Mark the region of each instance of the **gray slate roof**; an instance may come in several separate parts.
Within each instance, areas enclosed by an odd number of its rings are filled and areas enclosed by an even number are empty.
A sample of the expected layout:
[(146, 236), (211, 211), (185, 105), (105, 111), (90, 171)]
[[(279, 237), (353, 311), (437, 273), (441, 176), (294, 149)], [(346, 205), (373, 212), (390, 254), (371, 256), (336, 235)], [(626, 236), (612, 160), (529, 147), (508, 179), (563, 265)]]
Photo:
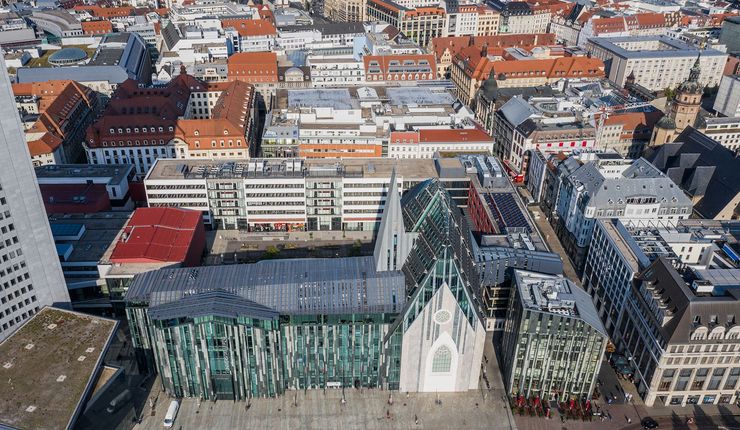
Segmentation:
[(211, 291), (221, 290), (284, 314), (304, 314), (393, 313), (399, 312), (405, 303), (405, 279), (400, 271), (376, 272), (373, 256), (348, 258), (267, 260), (252, 264), (166, 269), (147, 272), (136, 276), (125, 297), (126, 303), (147, 302), (151, 308), (176, 301), (188, 296)]
[[(702, 325), (708, 325), (713, 315), (720, 318), (719, 324), (724, 324), (726, 316), (733, 315), (740, 318), (740, 301), (737, 296), (737, 291), (729, 290), (730, 294), (723, 296), (698, 296), (694, 294), (684, 280), (665, 257), (660, 257), (650, 266), (636, 276), (637, 280), (650, 283), (658, 296), (667, 305), (667, 309), (673, 316), (657, 326), (661, 327), (663, 337), (670, 343), (688, 343), (695, 327), (694, 323), (696, 316)], [(647, 318), (655, 318), (651, 315), (647, 314)]]
[[(733, 152), (692, 127), (688, 127), (676, 138), (675, 142), (649, 149), (646, 153), (646, 158), (667, 175), (689, 195), (702, 198), (694, 205), (694, 210), (706, 218), (713, 218), (740, 193), (740, 158), (736, 157)], [(740, 213), (739, 209), (735, 207), (735, 214)]]
[(575, 171), (571, 176), (571, 181), (583, 184), (586, 191), (590, 196), (589, 204), (598, 207), (617, 205), (624, 205), (628, 197), (645, 196), (655, 196), (660, 205), (682, 207), (691, 206), (691, 201), (675, 183), (652, 165), (642, 158), (634, 161), (632, 165), (624, 171), (621, 178), (604, 178), (595, 163), (587, 163)]
[(231, 318), (242, 316), (259, 319), (274, 319), (280, 315), (274, 310), (226, 291), (215, 290), (187, 296), (177, 301), (163, 304), (150, 308), (148, 313), (150, 318), (156, 320), (164, 320), (187, 317), (216, 316)]

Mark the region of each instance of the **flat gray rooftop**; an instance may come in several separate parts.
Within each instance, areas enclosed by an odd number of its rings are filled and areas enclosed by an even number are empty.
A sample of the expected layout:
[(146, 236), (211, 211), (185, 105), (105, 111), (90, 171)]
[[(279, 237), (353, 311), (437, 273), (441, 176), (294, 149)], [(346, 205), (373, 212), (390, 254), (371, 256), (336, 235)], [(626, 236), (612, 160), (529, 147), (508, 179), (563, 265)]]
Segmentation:
[(303, 107), (310, 108), (332, 108), (336, 110), (342, 110), (359, 109), (359, 104), (350, 95), (349, 90), (345, 89), (303, 89), (299, 90), (293, 90), (288, 92), (288, 106), (292, 108), (299, 108)]
[(125, 181), (133, 169), (133, 165), (118, 165), (68, 164), (51, 165), (39, 166), (35, 168), (36, 177), (39, 179), (54, 178), (79, 178), (79, 182), (84, 183), (84, 178), (111, 178), (108, 184), (117, 184)]
[[(621, 37), (604, 37), (590, 38), (589, 42), (604, 49), (611, 51), (616, 56), (627, 59), (634, 58), (662, 58), (669, 57), (674, 58), (691, 57), (696, 58), (700, 52), (702, 57), (721, 56), (726, 56), (727, 54), (715, 49), (709, 48), (701, 50), (682, 41), (665, 36), (625, 36)], [(630, 42), (649, 42), (652, 41), (659, 41), (663, 49), (628, 50), (618, 45)]]
[[(234, 161), (192, 160), (173, 160), (157, 159), (146, 178), (148, 180), (160, 180), (226, 178), (236, 179), (247, 178), (289, 178), (334, 177), (380, 178), (389, 178), (393, 169), (396, 169), (397, 175), (405, 179), (427, 179), (439, 176), (434, 159), (346, 158), (339, 160), (317, 159), (275, 159), (257, 159)], [(464, 171), (462, 164), (457, 158), (444, 159), (446, 169), (456, 166), (455, 171)], [(250, 168), (250, 163), (260, 163), (263, 169), (259, 171)], [(288, 163), (293, 170), (287, 168)]]
[(404, 275), (399, 271), (376, 272), (373, 257), (347, 257), (343, 258), (267, 260), (252, 264), (246, 264), (189, 268), (163, 269), (140, 274), (135, 277), (125, 297), (127, 303), (147, 303), (149, 308), (179, 301), (187, 296), (214, 291), (224, 291), (284, 314), (308, 314), (397, 313), (403, 308), (406, 296)]
[(106, 349), (117, 325), (117, 321), (48, 307), (41, 310), (10, 337), (0, 344), (0, 428), (4, 425), (16, 428), (33, 429), (64, 429), (69, 427), (81, 404), (82, 399), (95, 384), (96, 371), (101, 364), (99, 360)]
[(426, 87), (395, 87), (386, 89), (386, 94), (390, 100), (391, 104), (399, 106), (416, 106), (443, 105), (445, 104), (452, 105), (456, 100), (449, 91), (441, 87), (436, 88)]
[(85, 225), (85, 231), (80, 239), (67, 241), (55, 239), (56, 243), (71, 243), (73, 247), (72, 253), (66, 261), (73, 262), (93, 261), (99, 262), (108, 251), (116, 242), (117, 237), (131, 216), (131, 212), (123, 211), (119, 212), (105, 212), (89, 214), (66, 214), (62, 216), (51, 216), (50, 221), (53, 231), (57, 226), (68, 225), (72, 226), (79, 225)]

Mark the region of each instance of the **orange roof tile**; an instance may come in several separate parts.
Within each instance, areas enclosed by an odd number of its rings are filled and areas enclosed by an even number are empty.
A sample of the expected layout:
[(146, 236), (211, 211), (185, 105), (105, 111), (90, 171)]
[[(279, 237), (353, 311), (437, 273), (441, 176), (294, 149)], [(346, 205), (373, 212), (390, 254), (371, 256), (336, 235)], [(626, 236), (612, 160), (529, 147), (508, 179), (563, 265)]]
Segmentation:
[(63, 140), (60, 138), (48, 132), (47, 132), (37, 139), (33, 140), (27, 142), (30, 154), (34, 157), (52, 153), (62, 145)]
[(492, 63), (493, 72), (498, 80), (505, 76), (505, 79), (530, 78), (538, 76), (548, 78), (554, 78), (591, 77), (595, 78), (604, 76), (604, 63), (600, 59), (584, 57), (561, 57), (553, 59), (526, 60), (504, 61), (496, 61)]
[(241, 37), (270, 36), (277, 36), (277, 31), (273, 24), (270, 21), (262, 19), (257, 20), (249, 19), (222, 19), (221, 22), (223, 28), (235, 28)]
[(479, 128), (472, 129), (419, 129), (420, 143), (448, 143), (485, 142), (492, 142), (492, 138), (486, 132)]
[(419, 131), (392, 131), (390, 134), (389, 141), (390, 143), (401, 144), (417, 144), (419, 141)]

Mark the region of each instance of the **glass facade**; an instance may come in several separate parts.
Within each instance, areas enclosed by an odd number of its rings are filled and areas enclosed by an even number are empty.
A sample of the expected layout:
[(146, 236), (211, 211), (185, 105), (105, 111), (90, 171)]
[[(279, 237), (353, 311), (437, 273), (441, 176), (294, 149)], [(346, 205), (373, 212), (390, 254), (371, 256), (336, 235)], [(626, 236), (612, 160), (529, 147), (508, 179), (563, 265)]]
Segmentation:
[(479, 317), (474, 299), (479, 291), (479, 280), (474, 263), (470, 243), (470, 233), (461, 213), (447, 193), (437, 180), (429, 180), (405, 193), (402, 201), (404, 222), (408, 231), (420, 233), (402, 269), (406, 277), (410, 304), (405, 313), (403, 323), (403, 332), (407, 330), (435, 293), (444, 283), (448, 285), (471, 326), (475, 325), (474, 320)]
[[(429, 180), (406, 192), (401, 203), (406, 232), (418, 233), (401, 271), (377, 270), (373, 258), (271, 260), (249, 265), (203, 267), (195, 269), (164, 269), (137, 276), (126, 295), (127, 313), (133, 341), (141, 360), (160, 374), (165, 390), (173, 395), (209, 399), (241, 399), (282, 395), (287, 390), (350, 387), (366, 387), (398, 390), (400, 386), (402, 339), (407, 329), (443, 284), (448, 284), (462, 312), (454, 317), (455, 328), (466, 319), (471, 326), (481, 326), (474, 299), (479, 280), (472, 258), (469, 233), (461, 213), (449, 195), (436, 180)], [(453, 362), (453, 351), (444, 347), (436, 350), (432, 372), (449, 372)], [(448, 312), (438, 317), (446, 322), (453, 316)]]
[(388, 336), (390, 325), (396, 316), (389, 314), (319, 315), (277, 316), (273, 318), (226, 317), (208, 316), (189, 318), (155, 319), (149, 317), (146, 308), (129, 307), (127, 311), (133, 336), (134, 346), (151, 351), (150, 362), (161, 376), (166, 390), (176, 396), (199, 397), (206, 399), (240, 399), (281, 395), (288, 389), (355, 387), (370, 387), (397, 388), (400, 359), (399, 336)]
[(608, 338), (604, 328), (587, 293), (564, 278), (530, 272), (515, 271), (516, 289), (510, 301), (509, 311), (504, 331), (502, 367), (506, 386), (511, 396), (523, 395), (527, 397), (538, 396), (545, 400), (590, 399), (594, 389)]
[(523, 394), (527, 397), (537, 395), (545, 399), (566, 399), (570, 398), (589, 399), (592, 392), (594, 379), (599, 372), (602, 355), (606, 345), (606, 337), (582, 320), (564, 317), (540, 312), (525, 311), (521, 313), (520, 325), (508, 341), (514, 343), (510, 362), (508, 387), (511, 395)]

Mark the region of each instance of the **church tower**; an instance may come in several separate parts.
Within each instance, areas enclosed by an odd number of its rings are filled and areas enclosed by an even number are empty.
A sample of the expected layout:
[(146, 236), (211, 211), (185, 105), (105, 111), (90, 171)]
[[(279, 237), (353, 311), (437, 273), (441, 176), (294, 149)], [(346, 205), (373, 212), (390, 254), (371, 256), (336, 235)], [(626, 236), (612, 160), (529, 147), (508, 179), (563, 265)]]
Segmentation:
[(689, 74), (689, 78), (677, 87), (675, 96), (668, 103), (667, 110), (667, 115), (657, 122), (654, 128), (650, 144), (651, 146), (664, 144), (670, 142), (688, 126), (693, 126), (697, 118), (699, 112), (703, 88), (699, 83), (700, 69), (700, 55), (696, 60)]
[(700, 68), (700, 55), (696, 60), (692, 68), (688, 79), (678, 86), (670, 111), (671, 116), (675, 121), (677, 133), (679, 133), (689, 126), (693, 126), (699, 113), (703, 87), (699, 84)]

